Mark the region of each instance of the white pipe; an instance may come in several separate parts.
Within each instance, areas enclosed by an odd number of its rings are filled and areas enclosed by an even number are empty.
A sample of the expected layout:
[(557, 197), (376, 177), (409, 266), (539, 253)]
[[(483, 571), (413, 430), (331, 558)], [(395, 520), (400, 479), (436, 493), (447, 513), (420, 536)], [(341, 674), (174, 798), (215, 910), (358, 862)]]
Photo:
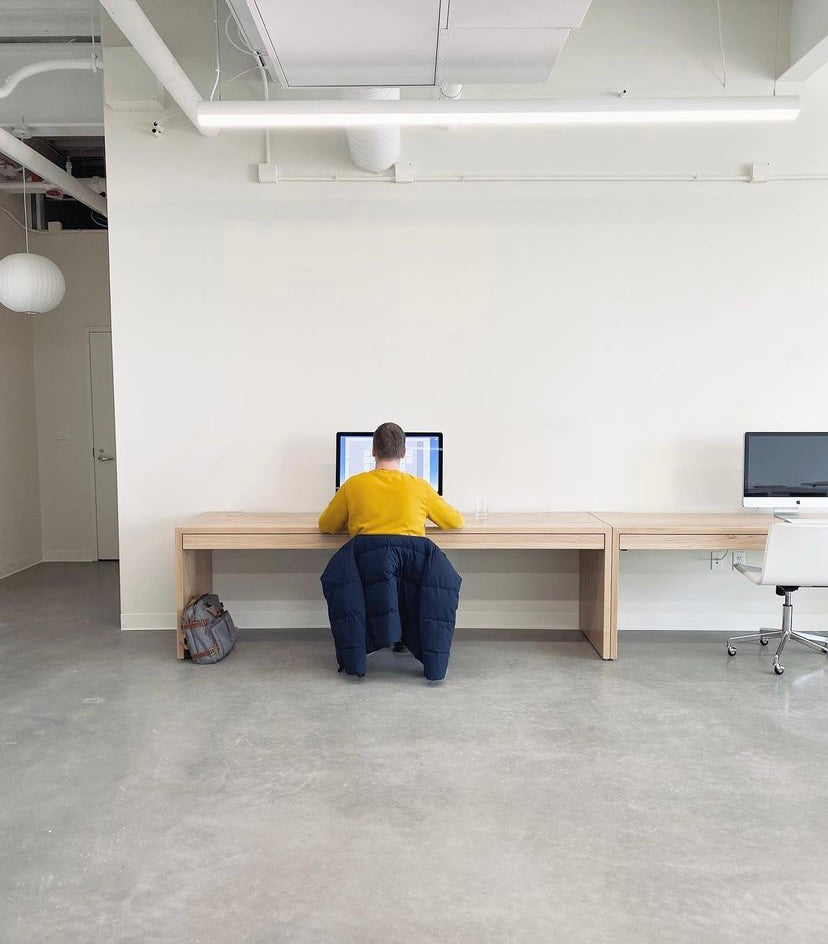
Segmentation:
[[(388, 169), (396, 163), (400, 155), (400, 126), (388, 124), (369, 128), (361, 127), (355, 128), (347, 127), (346, 131), (351, 158), (357, 167), (372, 173), (379, 173)], [(341, 88), (341, 94), (344, 99), (357, 102), (399, 102), (400, 92), (399, 88), (366, 87)]]
[[(748, 175), (697, 175), (693, 174), (671, 175), (552, 175), (539, 174), (511, 175), (437, 174), (433, 175), (414, 175), (412, 182), (417, 183), (574, 183), (578, 184), (601, 183), (652, 183), (656, 182), (675, 183), (752, 183), (752, 178)], [(396, 183), (392, 175), (367, 175), (345, 174), (315, 175), (287, 175), (279, 173), (279, 182), (346, 183)], [(828, 181), (828, 173), (809, 174), (771, 175), (770, 182)]]
[(22, 126), (26, 128), (97, 128), (104, 129), (104, 122), (38, 122), (24, 121), (26, 122), (3, 122), (1, 127), (13, 128)]
[[(58, 190), (62, 193), (66, 192), (50, 182), (36, 182), (27, 180), (25, 188), (21, 180), (0, 181), (0, 191), (36, 193), (49, 193)], [(89, 178), (72, 178), (79, 183), (83, 183), (96, 193), (105, 192), (106, 182), (104, 178), (97, 177)]]
[(100, 0), (101, 4), (141, 58), (196, 128), (205, 136), (217, 135), (217, 129), (199, 127), (197, 119), (197, 110), (203, 99), (135, 0)]
[(76, 70), (97, 72), (103, 68), (102, 63), (93, 57), (85, 59), (61, 59), (47, 60), (30, 64), (18, 69), (7, 78), (4, 84), (0, 86), (0, 98), (8, 97), (22, 80), (38, 74), (54, 71), (67, 71)]
[[(263, 85), (263, 93), (265, 101), (269, 101), (269, 86), (267, 74), (265, 68), (257, 54), (256, 57), (256, 63), (259, 70)], [(271, 147), (270, 130), (265, 128), (265, 163), (270, 165), (271, 161)]]
[(0, 127), (0, 153), (20, 164), (103, 216), (107, 216), (107, 207), (106, 200), (81, 181), (73, 177), (33, 149)]
[[(54, 185), (48, 183), (34, 182), (27, 181), (25, 188), (25, 193), (45, 193), (56, 189)], [(18, 182), (0, 182), (0, 192), (24, 192), (24, 187), (22, 181)]]

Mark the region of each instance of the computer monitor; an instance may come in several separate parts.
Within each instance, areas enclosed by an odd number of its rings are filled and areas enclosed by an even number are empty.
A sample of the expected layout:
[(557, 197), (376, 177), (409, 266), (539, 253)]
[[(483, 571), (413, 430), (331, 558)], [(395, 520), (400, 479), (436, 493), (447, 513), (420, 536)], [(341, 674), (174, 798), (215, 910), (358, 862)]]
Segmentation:
[(746, 432), (745, 437), (743, 506), (748, 507), (768, 507), (777, 509), (822, 508), (828, 507), (828, 432)]
[[(400, 465), (401, 470), (425, 479), (441, 494), (443, 486), (443, 434), (439, 432), (406, 432), (406, 454)], [(373, 469), (375, 464), (372, 454), (373, 442), (373, 432), (336, 432), (336, 488), (338, 489), (345, 480), (353, 475)]]

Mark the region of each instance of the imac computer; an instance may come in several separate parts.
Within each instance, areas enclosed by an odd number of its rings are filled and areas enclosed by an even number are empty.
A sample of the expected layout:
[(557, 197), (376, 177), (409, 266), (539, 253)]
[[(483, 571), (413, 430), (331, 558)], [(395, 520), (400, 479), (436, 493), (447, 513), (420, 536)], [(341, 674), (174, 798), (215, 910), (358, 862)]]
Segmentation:
[(828, 432), (746, 432), (744, 446), (744, 473), (743, 506), (748, 507), (764, 507), (781, 511), (828, 508)]
[[(406, 432), (406, 454), (400, 465), (401, 471), (423, 478), (430, 483), (438, 493), (442, 495), (443, 475), (443, 434), (438, 432)], [(372, 454), (373, 436), (372, 432), (336, 432), (336, 489), (340, 487), (344, 481), (353, 475), (372, 470), (375, 466)]]

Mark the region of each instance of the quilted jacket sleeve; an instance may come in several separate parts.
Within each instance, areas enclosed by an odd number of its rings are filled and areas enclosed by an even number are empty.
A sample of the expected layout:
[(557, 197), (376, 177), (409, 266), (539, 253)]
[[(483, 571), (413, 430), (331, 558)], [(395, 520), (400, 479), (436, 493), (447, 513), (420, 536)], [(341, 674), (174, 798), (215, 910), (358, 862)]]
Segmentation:
[(323, 591), (327, 604), (331, 629), (334, 639), (339, 670), (351, 675), (364, 676), (366, 669), (366, 613), (363, 589), (354, 554), (354, 541), (349, 541), (331, 559), (321, 577)]

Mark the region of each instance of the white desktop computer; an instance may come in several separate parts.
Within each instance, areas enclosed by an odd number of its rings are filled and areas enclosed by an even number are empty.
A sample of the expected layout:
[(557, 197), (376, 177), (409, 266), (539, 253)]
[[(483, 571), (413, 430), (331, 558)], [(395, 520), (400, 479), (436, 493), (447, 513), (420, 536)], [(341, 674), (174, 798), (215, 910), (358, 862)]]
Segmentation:
[(744, 443), (744, 471), (743, 506), (771, 509), (784, 512), (828, 509), (828, 432), (746, 432)]

